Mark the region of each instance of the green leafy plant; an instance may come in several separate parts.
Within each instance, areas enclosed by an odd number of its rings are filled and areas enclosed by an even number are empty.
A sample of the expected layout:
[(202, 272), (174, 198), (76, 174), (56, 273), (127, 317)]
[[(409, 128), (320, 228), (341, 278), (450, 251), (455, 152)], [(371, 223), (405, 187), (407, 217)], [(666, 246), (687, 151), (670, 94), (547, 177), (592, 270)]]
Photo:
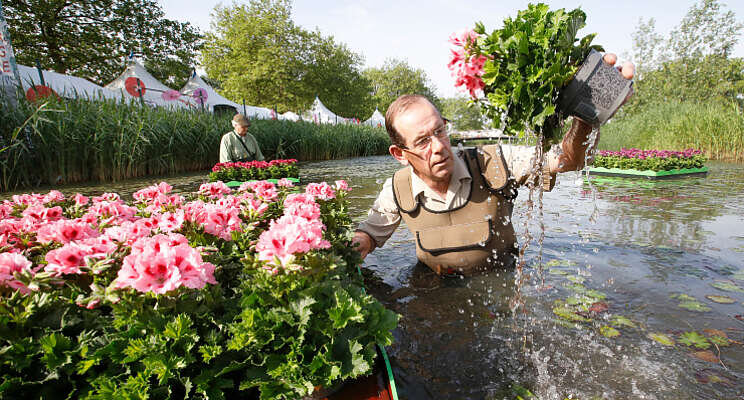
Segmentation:
[[(580, 65), (592, 49), (603, 51), (601, 46), (591, 44), (595, 33), (577, 39), (577, 32), (585, 25), (586, 15), (580, 8), (569, 11), (562, 9), (551, 11), (547, 4), (529, 4), (526, 10), (519, 11), (515, 18), (505, 18), (502, 28), (488, 33), (482, 23), (477, 23), (474, 32), (466, 32), (463, 37), (450, 39), (452, 43), (462, 48), (455, 51), (450, 65), (459, 77), (457, 84), (466, 86), (495, 127), (503, 127), (505, 133), (522, 135), (526, 132), (534, 132), (544, 137), (546, 144), (560, 137), (560, 127), (563, 117), (557, 107), (560, 90), (571, 80)], [(485, 98), (477, 97), (477, 89), (482, 89)]]

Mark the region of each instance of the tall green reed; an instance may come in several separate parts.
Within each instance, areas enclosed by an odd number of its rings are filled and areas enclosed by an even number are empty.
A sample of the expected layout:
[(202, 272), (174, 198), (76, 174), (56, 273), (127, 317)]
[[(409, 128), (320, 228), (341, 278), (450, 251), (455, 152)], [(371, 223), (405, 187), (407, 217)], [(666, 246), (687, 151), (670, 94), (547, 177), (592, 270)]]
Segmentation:
[(691, 148), (703, 150), (709, 159), (727, 161), (744, 162), (744, 114), (739, 106), (734, 103), (706, 102), (702, 103), (672, 101), (652, 103), (634, 114), (621, 116), (602, 127), (599, 148), (605, 150), (618, 150), (623, 147), (628, 148), (680, 150)]
[[(0, 192), (45, 184), (61, 184), (91, 181), (108, 182), (137, 177), (161, 175), (192, 171), (208, 170), (218, 161), (219, 145), (222, 135), (231, 130), (230, 115), (218, 115), (197, 111), (144, 107), (136, 103), (124, 104), (106, 100), (97, 101), (48, 99), (41, 103), (19, 102), (15, 108), (5, 105), (0, 98), (0, 150)], [(386, 154), (389, 140), (383, 129), (359, 125), (317, 125), (312, 123), (264, 120), (254, 120), (249, 130), (256, 138), (266, 158), (295, 158), (301, 160), (320, 160), (381, 154)]]

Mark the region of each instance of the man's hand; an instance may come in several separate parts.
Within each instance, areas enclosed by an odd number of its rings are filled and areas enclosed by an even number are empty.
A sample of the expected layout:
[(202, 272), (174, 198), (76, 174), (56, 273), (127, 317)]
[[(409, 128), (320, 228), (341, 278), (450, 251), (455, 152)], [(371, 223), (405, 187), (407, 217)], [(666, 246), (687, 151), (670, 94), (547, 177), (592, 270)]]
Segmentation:
[(352, 243), (356, 248), (356, 250), (360, 252), (363, 259), (375, 248), (375, 244), (373, 239), (365, 232), (361, 231), (355, 231), (354, 237), (352, 239)]
[[(588, 136), (592, 130), (592, 126), (580, 119), (574, 116), (571, 128), (566, 134), (561, 144), (562, 154), (558, 157), (550, 161), (550, 173), (574, 171), (584, 167), (585, 155), (590, 143), (588, 143)], [(626, 79), (633, 79), (635, 72), (635, 67), (632, 62), (626, 61), (620, 66), (616, 67), (622, 76)], [(611, 66), (615, 65), (617, 61), (617, 56), (612, 53), (606, 53), (603, 57), (603, 61)], [(622, 105), (632, 96), (633, 92), (632, 87), (627, 96), (623, 101)], [(594, 142), (595, 146), (599, 140), (599, 132)]]

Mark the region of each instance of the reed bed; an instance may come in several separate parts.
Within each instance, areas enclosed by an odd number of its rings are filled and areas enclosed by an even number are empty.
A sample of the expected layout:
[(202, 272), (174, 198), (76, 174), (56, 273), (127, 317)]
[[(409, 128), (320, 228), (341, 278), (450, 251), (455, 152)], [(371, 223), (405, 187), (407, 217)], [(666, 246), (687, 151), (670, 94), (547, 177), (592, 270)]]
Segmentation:
[(680, 151), (689, 148), (703, 150), (709, 159), (724, 161), (744, 162), (744, 114), (738, 104), (713, 102), (701, 103), (669, 101), (649, 105), (640, 112), (615, 118), (612, 122), (602, 127), (599, 149), (606, 150), (617, 150), (624, 148), (657, 149)]
[[(44, 103), (31, 103), (21, 100), (16, 107), (11, 107), (0, 100), (0, 183), (0, 192), (26, 187), (94, 181), (108, 182), (153, 175), (163, 175), (193, 171), (209, 170), (218, 160), (219, 143), (222, 135), (231, 129), (231, 115), (218, 115), (196, 111), (143, 107), (137, 103), (123, 104), (110, 101), (66, 100), (50, 100)], [(389, 141), (384, 129), (353, 125), (319, 125), (301, 122), (255, 120), (250, 129), (267, 159), (282, 158), (295, 158), (299, 160), (323, 160), (386, 153)]]

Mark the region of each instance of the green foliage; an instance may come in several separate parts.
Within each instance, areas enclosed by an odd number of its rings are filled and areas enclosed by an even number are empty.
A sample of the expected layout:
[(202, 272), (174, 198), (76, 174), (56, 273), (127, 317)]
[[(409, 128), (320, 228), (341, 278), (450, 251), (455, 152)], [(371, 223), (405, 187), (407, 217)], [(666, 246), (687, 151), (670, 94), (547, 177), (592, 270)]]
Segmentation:
[(648, 337), (657, 342), (665, 346), (674, 346), (675, 342), (673, 338), (665, 334), (659, 333), (650, 333), (649, 332)]
[(488, 33), (482, 24), (477, 24), (475, 31), (483, 36), (477, 42), (477, 53), (489, 57), (484, 66), (483, 80), (486, 85), (484, 91), (488, 101), (480, 103), (487, 117), (493, 120), (493, 127), (502, 127), (506, 133), (524, 135), (526, 129), (542, 135), (546, 138), (546, 143), (557, 140), (560, 135), (560, 123), (562, 119), (557, 110), (558, 93), (571, 79), (592, 48), (601, 50), (601, 46), (591, 46), (595, 33), (577, 39), (577, 33), (585, 24), (586, 14), (579, 9), (568, 11), (561, 9), (550, 11), (548, 4), (529, 4), (527, 9), (519, 12), (516, 18), (506, 18), (501, 29)]
[(471, 102), (467, 99), (462, 97), (455, 97), (451, 98), (446, 98), (441, 100), (442, 108), (440, 110), (443, 116), (451, 120), (455, 131), (470, 130), (479, 130), (484, 128), (484, 121), (479, 107)]
[(173, 87), (181, 87), (187, 80), (202, 41), (199, 33), (190, 24), (164, 18), (164, 13), (158, 2), (153, 0), (88, 0), (68, 2), (55, 1), (33, 2), (18, 0), (3, 1), (4, 9), (18, 62), (32, 67), (38, 59), (42, 67), (58, 72), (86, 78), (100, 84), (107, 84), (120, 74), (124, 66), (121, 62), (132, 51), (142, 55), (146, 66), (155, 77)]
[(442, 110), (442, 104), (435, 93), (435, 88), (423, 69), (411, 67), (406, 60), (394, 59), (387, 59), (382, 67), (364, 69), (363, 76), (371, 83), (372, 108), (376, 107), (384, 114), (391, 103), (401, 95), (410, 94), (417, 94), (425, 96), (437, 109)]
[(344, 45), (336, 43), (332, 37), (325, 37), (318, 32), (307, 31), (294, 24), (291, 18), (291, 0), (252, 0), (247, 4), (217, 5), (213, 11), (212, 32), (207, 34), (201, 60), (209, 77), (219, 82), (223, 95), (238, 102), (243, 98), (249, 104), (274, 108), (281, 112), (292, 110), (298, 113), (309, 108), (317, 95), (335, 112), (341, 116), (364, 118), (370, 116), (374, 109), (369, 102), (370, 85), (359, 71), (364, 59)]
[[(141, 107), (138, 103), (120, 104), (109, 101), (66, 100), (59, 101), (53, 100), (37, 106), (22, 99), (15, 108), (4, 108), (7, 112), (0, 113), (0, 190), (4, 191), (43, 184), (69, 183), (92, 181), (116, 181), (133, 177), (165, 175), (180, 172), (209, 170), (218, 160), (218, 150), (221, 137), (230, 127), (230, 117), (195, 111), (175, 111), (159, 108)], [(272, 120), (255, 120), (248, 131), (254, 136), (267, 159), (292, 158), (303, 160), (315, 160), (385, 154), (389, 145), (388, 137), (383, 128), (349, 124), (334, 125)]]
[(695, 155), (689, 158), (671, 157), (651, 157), (642, 159), (638, 158), (631, 158), (616, 156), (596, 156), (593, 166), (607, 168), (632, 169), (642, 171), (646, 170), (657, 171), (666, 171), (678, 169), (684, 169), (703, 168), (705, 165), (706, 157), (702, 155)]
[(232, 165), (233, 163), (220, 163), (215, 165), (209, 174), (209, 178), (211, 182), (220, 181), (226, 182), (233, 181), (243, 182), (253, 180), (275, 179), (288, 178), (299, 178), (299, 169), (296, 164), (296, 161), (267, 166), (256, 166), (249, 162), (244, 165)]
[(684, 344), (688, 346), (693, 346), (699, 349), (708, 349), (711, 345), (706, 338), (697, 332), (692, 332), (686, 332), (681, 335), (679, 341)]

